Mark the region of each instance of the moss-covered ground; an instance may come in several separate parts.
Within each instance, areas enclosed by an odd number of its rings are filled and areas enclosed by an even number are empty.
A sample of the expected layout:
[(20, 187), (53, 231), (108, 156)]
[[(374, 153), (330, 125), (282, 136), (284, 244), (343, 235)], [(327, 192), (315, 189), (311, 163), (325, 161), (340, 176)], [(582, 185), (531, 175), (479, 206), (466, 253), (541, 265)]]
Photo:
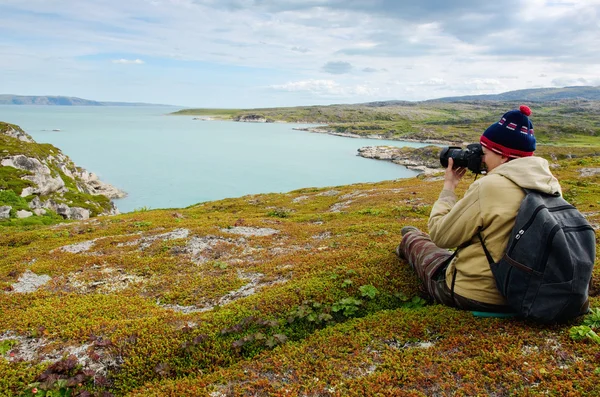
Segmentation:
[[(50, 388), (134, 396), (231, 396), (304, 395), (309, 396), (550, 395), (559, 396), (600, 395), (600, 344), (570, 339), (569, 330), (573, 324), (542, 326), (518, 320), (479, 318), (470, 313), (425, 303), (419, 296), (418, 280), (407, 264), (393, 255), (403, 225), (410, 224), (423, 228), (443, 182), (423, 177), (319, 189), (307, 188), (284, 194), (261, 194), (198, 204), (184, 209), (152, 210), (48, 226), (0, 227), (0, 395), (32, 395), (31, 388)], [(600, 156), (551, 159), (568, 199), (587, 215), (597, 234), (600, 222), (600, 173), (589, 172), (582, 177), (581, 169), (600, 169)], [(52, 279), (32, 293), (17, 293), (20, 278), (29, 272)], [(592, 291), (591, 306), (600, 307), (600, 298)], [(75, 357), (52, 365), (40, 358), (57, 359)], [(458, 190), (463, 193), (473, 178), (465, 178)], [(593, 273), (594, 284), (600, 283), (600, 266)], [(82, 373), (73, 360), (88, 366)]]

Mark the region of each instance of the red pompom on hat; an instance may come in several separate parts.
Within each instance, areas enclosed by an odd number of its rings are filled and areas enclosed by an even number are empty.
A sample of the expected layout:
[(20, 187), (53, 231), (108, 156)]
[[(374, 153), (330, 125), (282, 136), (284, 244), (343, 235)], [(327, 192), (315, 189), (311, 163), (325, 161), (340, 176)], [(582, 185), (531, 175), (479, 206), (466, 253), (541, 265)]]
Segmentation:
[(524, 115), (529, 117), (531, 114), (532, 113), (530, 108), (529, 107), (525, 105), (521, 105), (519, 109), (521, 113), (525, 114)]

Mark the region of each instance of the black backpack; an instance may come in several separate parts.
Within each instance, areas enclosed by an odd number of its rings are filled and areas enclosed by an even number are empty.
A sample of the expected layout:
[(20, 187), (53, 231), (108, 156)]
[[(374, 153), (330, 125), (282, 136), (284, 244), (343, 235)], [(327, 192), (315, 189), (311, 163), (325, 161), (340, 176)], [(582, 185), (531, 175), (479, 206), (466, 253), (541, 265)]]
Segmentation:
[(500, 293), (505, 297), (510, 307), (521, 317), (545, 323), (563, 322), (588, 312), (588, 290), (596, 255), (596, 240), (594, 230), (580, 212), (560, 196), (554, 196), (531, 190), (525, 189), (526, 196), (520, 206), (513, 231), (504, 255), (501, 260), (495, 262), (486, 248), (480, 233), (478, 233)]

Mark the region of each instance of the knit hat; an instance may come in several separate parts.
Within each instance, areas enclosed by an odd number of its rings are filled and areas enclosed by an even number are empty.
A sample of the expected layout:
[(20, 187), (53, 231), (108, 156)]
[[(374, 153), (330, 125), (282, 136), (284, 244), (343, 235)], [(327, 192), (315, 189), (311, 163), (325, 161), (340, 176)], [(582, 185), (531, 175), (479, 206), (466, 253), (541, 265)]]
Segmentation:
[(532, 114), (530, 108), (522, 104), (519, 109), (510, 111), (504, 114), (500, 120), (487, 128), (480, 139), (481, 145), (497, 153), (507, 157), (514, 158), (532, 156), (536, 148), (536, 141), (532, 124), (528, 117)]

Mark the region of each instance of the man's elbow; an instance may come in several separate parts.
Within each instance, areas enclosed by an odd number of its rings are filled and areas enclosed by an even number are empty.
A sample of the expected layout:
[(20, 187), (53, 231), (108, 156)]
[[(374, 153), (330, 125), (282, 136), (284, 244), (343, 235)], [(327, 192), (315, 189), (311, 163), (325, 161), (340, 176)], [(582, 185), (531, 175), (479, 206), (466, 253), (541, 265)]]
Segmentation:
[(437, 246), (441, 248), (454, 248), (450, 234), (446, 232), (445, 228), (441, 227), (429, 221), (428, 228), (431, 240)]

